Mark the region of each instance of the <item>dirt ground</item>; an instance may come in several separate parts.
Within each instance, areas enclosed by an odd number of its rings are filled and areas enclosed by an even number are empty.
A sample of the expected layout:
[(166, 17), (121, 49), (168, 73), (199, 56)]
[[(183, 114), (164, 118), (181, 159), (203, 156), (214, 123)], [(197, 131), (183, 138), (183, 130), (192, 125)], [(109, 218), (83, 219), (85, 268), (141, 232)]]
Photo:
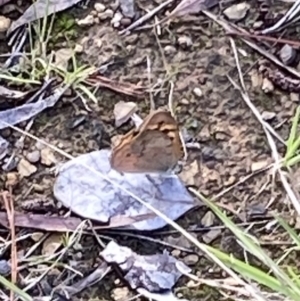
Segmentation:
[[(226, 189), (237, 183), (257, 169), (266, 166), (272, 162), (270, 147), (261, 125), (243, 99), (239, 91), (233, 87), (228, 78), (228, 74), (240, 86), (237, 68), (229, 38), (223, 28), (205, 16), (199, 14), (179, 18), (161, 25), (161, 36), (150, 27), (121, 36), (108, 20), (100, 21), (96, 24), (78, 28), (78, 38), (72, 42), (83, 46), (83, 51), (79, 56), (82, 62), (99, 67), (108, 62), (115, 61), (107, 69), (105, 76), (113, 80), (144, 86), (149, 86), (149, 75), (147, 69), (147, 56), (151, 63), (151, 84), (158, 83), (152, 94), (157, 107), (167, 105), (171, 81), (174, 85), (173, 98), (177, 119), (186, 136), (199, 143), (201, 149), (188, 149), (188, 157), (183, 178), (185, 184), (194, 187), (210, 199), (222, 194), (215, 202), (227, 209), (237, 223), (254, 222), (250, 232), (258, 238), (274, 258), (282, 251), (280, 232), (271, 237), (265, 226), (272, 213), (279, 213), (293, 222), (289, 203), (279, 181), (274, 182), (268, 172), (261, 172), (223, 194)], [(113, 136), (127, 132), (131, 125), (126, 125), (116, 130), (113, 112), (114, 105), (120, 101), (137, 101), (141, 117), (146, 116), (150, 108), (149, 94), (139, 99), (101, 88), (97, 93), (98, 103), (87, 103), (92, 110), (88, 113), (80, 101), (72, 102), (66, 96), (56, 106), (37, 116), (31, 129), (31, 133), (75, 156), (109, 146)], [(262, 57), (238, 39), (234, 37), (247, 90), (251, 100), (260, 113), (272, 116), (268, 121), (283, 139), (287, 139), (292, 117), (298, 104), (296, 93), (287, 92), (273, 85), (267, 94), (262, 88), (264, 77), (259, 71), (257, 60)], [(26, 212), (36, 212), (48, 214), (61, 214), (66, 211), (53, 199), (52, 188), (55, 176), (51, 168), (36, 163), (38, 171), (28, 178), (22, 179), (14, 191), (17, 203), (16, 209)], [(213, 227), (221, 223), (214, 217), (208, 223), (207, 218), (210, 213), (204, 206), (186, 214), (178, 223), (189, 229), (193, 228), (198, 239), (233, 254), (239, 258), (245, 258), (234, 238), (224, 229), (216, 231)], [(92, 238), (87, 236), (81, 243), (82, 249), (69, 255), (66, 261), (74, 260), (84, 275), (89, 274), (98, 261), (99, 248)], [(117, 288), (125, 288), (115, 274), (77, 296), (78, 300), (116, 299), (114, 293)], [(175, 290), (188, 300), (220, 300), (220, 296), (214, 289), (203, 287), (196, 290), (186, 287), (187, 279), (183, 278)], [(117, 235), (118, 242), (129, 246), (139, 253), (149, 254), (165, 249), (160, 244), (125, 235)], [(210, 279), (224, 276), (220, 270), (199, 254), (192, 266), (194, 274)], [(172, 228), (167, 228), (151, 234), (153, 238), (187, 248), (193, 249), (179, 234), (162, 234)], [(236, 24), (242, 27), (251, 27), (260, 14), (258, 7), (264, 1), (249, 1), (252, 5), (246, 17)], [(152, 9), (162, 2), (137, 0), (136, 4), (140, 15)], [(84, 18), (93, 13), (95, 1), (90, 1), (87, 9), (73, 8), (67, 13), (75, 12), (76, 17)], [(38, 143), (27, 137), (20, 156), (25, 156), (39, 148)], [(48, 288), (54, 286), (59, 270), (42, 280)], [(170, 247), (171, 252), (187, 263), (192, 255), (182, 251), (176, 252)], [(14, 143), (20, 135), (9, 130), (0, 133)], [(272, 6), (272, 12), (285, 12), (288, 6), (282, 2), (280, 7)], [(220, 6), (210, 10), (216, 14), (223, 14)], [(238, 2), (233, 1), (220, 5), (225, 8)], [(284, 155), (284, 147), (278, 142), (278, 151)], [(108, 1), (102, 1), (107, 8), (115, 6)], [(59, 162), (65, 162), (65, 158), (55, 155)], [(165, 10), (157, 14), (158, 20), (163, 17)], [(201, 227), (208, 225), (210, 230), (202, 231)], [(125, 290), (125, 299), (132, 293)], [(254, 265), (260, 264), (250, 257)]]

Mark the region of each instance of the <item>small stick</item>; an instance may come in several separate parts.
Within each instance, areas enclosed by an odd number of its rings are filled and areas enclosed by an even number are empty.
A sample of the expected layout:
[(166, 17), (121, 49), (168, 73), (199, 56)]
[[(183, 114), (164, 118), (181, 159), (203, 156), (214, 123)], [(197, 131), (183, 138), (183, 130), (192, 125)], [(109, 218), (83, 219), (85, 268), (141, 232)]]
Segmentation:
[[(15, 228), (14, 223), (15, 225), (14, 218), (14, 208), (11, 187), (9, 188), (10, 192), (6, 191), (2, 192), (2, 196), (7, 213), (7, 216), (11, 233), (11, 242), (12, 240), (11, 247), (11, 282), (16, 285), (17, 279), (17, 258), (16, 241)], [(14, 299), (14, 293), (12, 289), (10, 292), (10, 300), (13, 301)]]
[[(175, 115), (173, 107), (173, 98), (174, 84), (171, 80), (170, 83), (170, 90), (168, 98), (168, 107), (170, 112), (173, 117), (175, 117)], [(180, 138), (183, 148), (184, 154), (183, 161), (186, 161), (188, 156), (186, 144), (185, 142), (181, 131), (179, 131), (179, 134)]]
[(287, 44), (294, 48), (299, 49), (300, 47), (300, 42), (282, 38), (276, 38), (267, 36), (252, 34), (244, 32), (229, 32), (228, 34), (230, 35), (237, 36), (253, 38), (259, 40), (263, 40), (281, 44)]
[(151, 62), (149, 57), (147, 54), (147, 71), (149, 86), (150, 88), (149, 89), (150, 105), (150, 111), (155, 110), (155, 104), (153, 98), (151, 84), (152, 83), (151, 80)]
[(272, 32), (278, 29), (287, 21), (288, 21), (292, 20), (299, 11), (300, 9), (300, 1), (298, 0), (297, 0), (284, 16), (275, 24), (272, 26), (266, 29), (262, 32), (264, 34)]
[[(120, 35), (122, 35), (126, 33), (128, 33), (133, 29), (140, 25), (151, 18), (156, 14), (162, 9), (174, 1), (175, 0), (169, 0), (165, 2), (155, 8), (130, 25), (126, 28), (119, 32)], [(159, 23), (155, 24), (157, 25), (161, 24)]]

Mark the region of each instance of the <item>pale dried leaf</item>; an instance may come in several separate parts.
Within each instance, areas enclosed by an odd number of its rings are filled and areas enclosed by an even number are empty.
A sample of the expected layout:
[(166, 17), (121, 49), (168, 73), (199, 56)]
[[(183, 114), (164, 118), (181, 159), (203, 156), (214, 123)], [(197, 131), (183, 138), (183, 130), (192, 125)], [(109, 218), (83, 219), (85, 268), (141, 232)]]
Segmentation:
[(137, 105), (133, 102), (128, 102), (120, 101), (115, 105), (114, 109), (115, 123), (116, 127), (118, 127), (127, 122), (132, 115), (137, 111)]
[(176, 259), (165, 250), (162, 254), (146, 255), (140, 255), (132, 251), (131, 248), (120, 246), (112, 240), (100, 254), (107, 263), (116, 263), (125, 274), (124, 277), (132, 289), (143, 288), (151, 292), (159, 293), (160, 292), (170, 291), (182, 275), (182, 273), (177, 266), (179, 266), (181, 270), (188, 274), (192, 270), (182, 262)]
[(219, 3), (219, 0), (182, 0), (178, 5), (171, 13), (171, 15), (181, 16), (189, 14), (194, 14), (198, 13), (203, 10), (208, 9)]
[(73, 6), (82, 0), (37, 0), (25, 11), (21, 17), (12, 23), (8, 31), (8, 34), (12, 33), (13, 31), (19, 27), (32, 22), (39, 19), (61, 11)]

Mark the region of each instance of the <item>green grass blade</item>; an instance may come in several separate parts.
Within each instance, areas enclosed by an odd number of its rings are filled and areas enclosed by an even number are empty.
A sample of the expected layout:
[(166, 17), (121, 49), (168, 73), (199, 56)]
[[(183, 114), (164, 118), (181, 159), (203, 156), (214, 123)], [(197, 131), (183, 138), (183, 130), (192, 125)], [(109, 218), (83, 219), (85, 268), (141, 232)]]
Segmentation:
[(14, 284), (7, 280), (7, 279), (0, 275), (0, 284), (1, 282), (3, 286), (12, 291), (16, 294), (24, 301), (33, 301), (33, 298), (31, 297), (26, 293), (19, 288)]

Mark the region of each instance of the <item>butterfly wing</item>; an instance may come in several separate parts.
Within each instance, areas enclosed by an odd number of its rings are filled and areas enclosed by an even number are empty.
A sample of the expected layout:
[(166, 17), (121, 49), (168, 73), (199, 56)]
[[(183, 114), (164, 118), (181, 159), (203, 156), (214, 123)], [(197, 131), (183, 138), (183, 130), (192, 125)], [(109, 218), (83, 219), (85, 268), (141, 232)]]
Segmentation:
[(129, 172), (133, 173), (138, 172), (164, 172), (174, 167), (183, 155), (183, 148), (179, 134), (179, 129), (175, 120), (169, 112), (160, 111), (156, 111), (149, 115), (148, 115), (138, 130), (134, 130), (125, 135), (118, 146), (113, 151), (110, 162), (112, 167), (120, 172)]

